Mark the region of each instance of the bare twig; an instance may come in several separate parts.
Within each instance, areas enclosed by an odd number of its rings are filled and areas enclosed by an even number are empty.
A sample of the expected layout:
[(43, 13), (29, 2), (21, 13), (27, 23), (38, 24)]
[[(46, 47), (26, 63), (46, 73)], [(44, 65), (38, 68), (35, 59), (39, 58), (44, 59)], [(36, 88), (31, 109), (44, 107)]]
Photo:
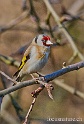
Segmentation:
[(36, 90), (35, 90), (31, 93), (32, 97), (36, 98), (39, 94), (44, 88), (44, 85), (39, 86)]
[(66, 67), (61, 69), (57, 71), (52, 73), (52, 74), (45, 75), (44, 78), (46, 82), (47, 80), (47, 82), (52, 80), (55, 79), (55, 78), (60, 76), (64, 74), (74, 70), (78, 70), (80, 68), (84, 67), (84, 61), (81, 61), (81, 62), (67, 66)]
[(39, 81), (38, 79), (38, 83), (43, 84), (41, 85), (45, 86), (46, 90), (47, 88), (48, 95), (53, 101), (52, 90), (54, 89), (52, 85), (53, 84), (49, 84), (44, 81)]
[(42, 29), (40, 26), (40, 19), (37, 14), (35, 10), (35, 8), (33, 4), (33, 0), (29, 0), (30, 8), (30, 13), (34, 18), (35, 22), (36, 20), (38, 31), (41, 31)]
[(52, 28), (50, 24), (50, 20), (51, 14), (48, 10), (47, 14), (46, 23), (48, 25), (50, 33), (52, 37), (53, 38), (54, 38), (53, 31), (52, 33)]
[[(24, 81), (18, 84), (7, 89), (5, 89), (1, 91), (0, 92), (0, 96), (3, 96), (17, 90), (23, 87), (24, 87), (35, 84), (40, 83), (39, 81), (38, 83), (39, 79), (41, 81), (41, 80), (47, 82), (51, 81), (51, 80), (55, 79), (55, 78), (60, 76), (71, 71), (80, 69), (80, 68), (84, 67), (84, 61), (74, 64), (68, 66), (57, 71), (50, 74), (48, 74), (43, 77), (36, 78), (32, 80)], [(12, 78), (11, 81), (13, 81)], [(2, 72), (1, 74), (3, 74)], [(8, 79), (10, 79), (9, 77)]]
[(34, 16), (35, 17), (37, 22), (38, 22), (39, 24), (40, 20), (36, 12), (33, 4), (33, 0), (29, 0), (30, 8), (30, 14)]
[(5, 56), (0, 54), (0, 61), (4, 62), (6, 64), (11, 65), (17, 67), (19, 67), (20, 63), (21, 62), (16, 61), (16, 60), (9, 56)]
[(3, 72), (1, 70), (0, 73), (1, 74), (6, 77), (6, 78), (12, 82), (15, 82), (15, 80), (11, 78)]
[(19, 119), (20, 119), (20, 121), (24, 120), (24, 118), (22, 114), (21, 116), (21, 112), (23, 112), (23, 110), (14, 97), (10, 94), (9, 95), (9, 96), (11, 100), (13, 106)]
[(71, 63), (76, 57), (77, 59), (78, 53), (77, 52), (74, 52), (70, 59), (69, 58), (68, 63)]
[(25, 118), (25, 120), (23, 124), (27, 124), (28, 120), (28, 118), (31, 112), (36, 101), (36, 98), (34, 98), (31, 105), (30, 106), (30, 107)]
[(23, 11), (27, 9), (27, 0), (22, 0), (22, 7)]
[[(1, 111), (0, 118), (2, 118), (7, 122), (5, 123), (12, 124), (20, 124), (15, 118), (14, 116), (7, 111), (6, 110), (2, 110), (4, 111)], [(4, 123), (4, 122), (3, 121), (3, 123)]]
[(68, 10), (69, 13), (73, 15), (77, 15), (78, 11), (83, 7), (84, 7), (84, 1), (82, 0), (77, 0), (74, 2), (73, 3)]
[(0, 27), (0, 33), (1, 33), (12, 28), (21, 22), (26, 18), (29, 16), (29, 12), (28, 11), (24, 11), (26, 12), (23, 12), (20, 16), (13, 20), (8, 24), (2, 27)]
[[(18, 117), (19, 117), (20, 121), (22, 121), (24, 117), (21, 115), (21, 111), (23, 111), (19, 104), (17, 102), (15, 98), (18, 92), (19, 91), (15, 92), (14, 92), (6, 96), (2, 105), (1, 106), (2, 110), (4, 110), (7, 106), (8, 105), (10, 104), (10, 99), (11, 99), (12, 104), (16, 112)], [(7, 84), (9, 83), (9, 80), (7, 80), (7, 78), (5, 76), (1, 75), (1, 79), (3, 84), (4, 89), (7, 88)], [(9, 77), (6, 75), (9, 79), (10, 77)], [(0, 96), (0, 98), (1, 98), (1, 97)], [(5, 108), (4, 109), (4, 107), (5, 107)], [(9, 97), (10, 97), (10, 98), (9, 98)]]
[(54, 18), (54, 19), (58, 25), (58, 26), (60, 30), (60, 31), (64, 33), (67, 39), (71, 45), (74, 52), (74, 53), (78, 55), (81, 60), (84, 60), (84, 57), (80, 52), (76, 46), (72, 38), (65, 28), (60, 22), (60, 18), (59, 17), (52, 7), (48, 0), (43, 0), (47, 8), (50, 12)]
[(78, 90), (77, 90), (74, 88), (66, 84), (65, 84), (63, 80), (59, 81), (61, 80), (54, 80), (54, 83), (65, 90), (72, 94), (77, 96), (83, 99), (84, 99), (84, 93), (83, 93)]

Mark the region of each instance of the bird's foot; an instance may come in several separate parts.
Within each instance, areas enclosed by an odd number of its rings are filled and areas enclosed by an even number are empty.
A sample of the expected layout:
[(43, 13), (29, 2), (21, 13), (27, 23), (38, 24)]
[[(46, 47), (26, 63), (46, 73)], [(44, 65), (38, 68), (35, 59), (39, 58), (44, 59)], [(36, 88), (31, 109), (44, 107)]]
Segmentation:
[(36, 78), (32, 75), (34, 74), (30, 74), (33, 80), (34, 79)]
[(35, 73), (37, 73), (39, 77), (44, 77), (44, 75), (38, 72)]

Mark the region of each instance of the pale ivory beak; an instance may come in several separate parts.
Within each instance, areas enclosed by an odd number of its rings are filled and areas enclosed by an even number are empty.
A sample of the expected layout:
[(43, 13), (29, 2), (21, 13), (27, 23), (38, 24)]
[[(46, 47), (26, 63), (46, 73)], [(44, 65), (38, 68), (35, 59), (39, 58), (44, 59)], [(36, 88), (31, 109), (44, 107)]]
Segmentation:
[(49, 39), (46, 43), (46, 45), (52, 45), (53, 44)]

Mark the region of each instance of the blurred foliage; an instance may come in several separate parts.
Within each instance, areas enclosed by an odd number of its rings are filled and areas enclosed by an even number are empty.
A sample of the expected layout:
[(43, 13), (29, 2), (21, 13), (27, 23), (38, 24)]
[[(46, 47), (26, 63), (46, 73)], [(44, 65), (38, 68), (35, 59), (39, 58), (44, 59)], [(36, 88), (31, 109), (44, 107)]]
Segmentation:
[[(33, 0), (33, 5), (34, 9), (33, 13), (31, 13), (32, 11), (30, 7), (29, 1), (31, 1), (32, 0), (27, 0), (26, 5), (27, 5), (25, 9), (22, 9), (23, 5), (21, 0), (9, 0), (5, 1), (0, 1), (0, 29), (8, 24), (13, 20), (20, 16), (22, 12), (28, 11), (30, 15), (27, 17), (20, 23), (5, 31), (4, 29), (4, 31), (0, 33), (0, 56), (5, 56), (5, 58), (10, 56), (10, 59), (14, 58), (14, 61), (18, 62), (21, 61), (22, 55), (25, 48), (26, 50), (26, 45), (28, 46), (34, 37), (38, 34), (42, 33), (46, 33), (51, 36), (51, 40), (55, 43), (56, 43), (57, 38), (60, 38), (61, 44), (65, 44), (58, 46), (54, 46), (51, 48), (51, 52), (49, 60), (45, 67), (41, 70), (41, 73), (46, 74), (50, 73), (59, 69), (62, 68), (63, 62), (67, 64), (69, 60), (73, 53), (72, 49), (66, 38), (63, 34), (60, 34), (59, 30), (52, 16), (51, 15), (49, 23), (51, 27), (54, 37), (52, 37), (52, 36), (49, 29), (49, 25), (46, 24), (47, 10), (45, 5), (42, 0)], [(67, 92), (61, 88), (55, 85), (54, 84), (54, 89), (53, 93), (54, 101), (53, 101), (49, 98), (46, 90), (44, 89), (38, 97), (32, 112), (31, 111), (30, 118), (30, 124), (39, 124), (39, 123), (43, 124), (47, 124), (47, 118), (51, 117), (52, 118), (64, 118), (68, 117), (75, 118), (84, 118), (84, 101), (76, 96), (73, 95)], [(83, 42), (84, 36), (83, 34), (84, 30), (84, 21), (76, 20), (70, 22), (70, 21), (65, 24), (70, 34), (73, 38), (78, 48), (81, 52), (83, 55), (84, 51), (84, 40)], [(16, 95), (14, 96), (17, 101), (23, 110), (24, 111), (23, 116), (23, 118), (26, 114), (31, 104), (32, 100), (31, 92), (35, 90), (38, 87), (34, 85), (35, 86), (31, 86), (24, 88), (20, 89)], [(60, 77), (57, 79), (64, 79), (64, 82), (78, 89), (83, 92), (84, 90), (84, 82), (83, 84), (84, 76), (84, 69), (80, 69), (80, 70), (76, 72), (76, 71), (71, 72)], [(18, 118), (14, 108), (11, 101), (10, 102), (9, 100), (7, 105), (5, 99), (6, 99), (4, 96), (2, 108), (1, 113), (2, 111), (2, 117), (0, 117), (0, 124), (8, 124), (6, 123), (12, 124), (8, 122), (7, 122), (6, 118), (4, 118), (5, 114), (3, 113), (4, 109), (5, 108), (9, 115), (11, 115), (14, 120), (19, 124), (21, 123)], [(66, 7), (67, 12), (69, 7), (70, 8), (76, 0), (61, 0), (54, 0), (55, 4), (52, 0), (50, 1), (55, 10), (60, 16), (60, 17), (64, 15), (61, 14), (62, 10), (63, 12), (62, 5)], [(12, 64), (4, 64), (0, 57), (0, 69), (11, 76), (14, 74), (17, 69), (18, 65), (14, 66), (9, 66)], [(77, 58), (71, 63), (74, 63), (80, 61), (80, 60), (81, 59)], [(0, 82), (0, 89), (3, 89), (3, 84), (1, 79)], [(8, 85), (9, 87), (9, 81), (8, 83), (7, 81), (6, 86)], [(29, 75), (28, 79), (32, 78)], [(77, 123), (81, 124), (81, 122)]]

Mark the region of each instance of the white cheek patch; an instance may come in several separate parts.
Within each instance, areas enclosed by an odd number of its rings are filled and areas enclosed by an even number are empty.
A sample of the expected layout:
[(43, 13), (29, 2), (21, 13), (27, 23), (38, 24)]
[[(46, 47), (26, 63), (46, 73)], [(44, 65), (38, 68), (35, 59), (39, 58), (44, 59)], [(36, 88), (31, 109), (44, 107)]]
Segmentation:
[(42, 41), (43, 35), (39, 35), (38, 40), (37, 38), (37, 43), (39, 46), (43, 46), (43, 42)]

